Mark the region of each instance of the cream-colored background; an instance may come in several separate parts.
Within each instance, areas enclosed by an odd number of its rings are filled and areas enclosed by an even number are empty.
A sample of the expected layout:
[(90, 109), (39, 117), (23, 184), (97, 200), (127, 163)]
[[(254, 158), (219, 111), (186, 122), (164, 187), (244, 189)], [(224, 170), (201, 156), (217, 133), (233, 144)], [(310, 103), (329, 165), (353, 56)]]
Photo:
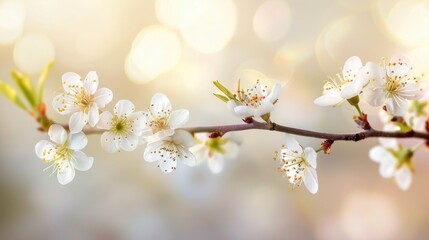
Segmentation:
[[(225, 109), (225, 105), (210, 94), (215, 90), (211, 82), (218, 79), (231, 88), (241, 69), (254, 69), (285, 84), (273, 116), (274, 121), (291, 126), (330, 132), (352, 132), (357, 130), (351, 119), (354, 110), (346, 105), (336, 108), (323, 108), (313, 105), (313, 99), (320, 95), (325, 76), (334, 76), (348, 57), (358, 55), (365, 61), (379, 62), (396, 53), (407, 54), (415, 64), (417, 73), (428, 72), (429, 26), (429, 1), (351, 0), (321, 1), (299, 0), (281, 1), (245, 0), (203, 1), (177, 0), (164, 1), (116, 0), (26, 0), (18, 1), (0, 0), (0, 59), (0, 79), (12, 84), (8, 70), (17, 67), (33, 75), (54, 55), (56, 64), (48, 80), (44, 99), (50, 107), (51, 98), (60, 91), (60, 74), (71, 70), (84, 76), (90, 69), (98, 72), (101, 85), (114, 90), (114, 100), (129, 99), (140, 109), (146, 108), (153, 93), (160, 92), (167, 94), (175, 108), (188, 108), (191, 113), (188, 126), (241, 123)], [(180, 165), (175, 173), (165, 175), (154, 165), (142, 160), (143, 146), (132, 153), (107, 154), (102, 151), (98, 136), (90, 136), (86, 153), (96, 157), (93, 168), (87, 172), (77, 172), (75, 180), (67, 186), (61, 186), (54, 177), (41, 170), (46, 167), (34, 154), (34, 144), (48, 135), (36, 131), (37, 125), (30, 117), (0, 97), (1, 118), (0, 162), (0, 238), (5, 239), (333, 239), (425, 239), (429, 235), (428, 198), (429, 165), (426, 151), (415, 158), (416, 171), (411, 188), (404, 193), (390, 180), (382, 179), (378, 173), (378, 166), (368, 158), (368, 150), (378, 142), (374, 139), (356, 143), (336, 143), (330, 156), (318, 155), (319, 193), (313, 196), (303, 188), (291, 191), (286, 180), (276, 170), (278, 163), (272, 161), (273, 151), (282, 144), (283, 135), (279, 133), (250, 131), (237, 134), (243, 141), (239, 157), (226, 163), (225, 171), (218, 175), (210, 174), (206, 164), (193, 168)], [(170, 69), (151, 80), (143, 77), (144, 71), (137, 73), (145, 83), (130, 81), (124, 66), (133, 41), (141, 30), (152, 25), (169, 33), (167, 44), (159, 45), (163, 40), (149, 42), (146, 51), (155, 55), (139, 56), (135, 60), (143, 68), (148, 64), (154, 69)], [(197, 26), (180, 26), (196, 16), (201, 5), (207, 10)], [(363, 105), (374, 125), (380, 127), (376, 115), (376, 109)], [(320, 140), (298, 138), (302, 144), (317, 147)], [(64, 124), (68, 119), (56, 114), (48, 107), (48, 115)], [(30, 47), (22, 47), (22, 38), (38, 35), (38, 41), (30, 39)], [(8, 11), (4, 12), (5, 4), (12, 4)]]

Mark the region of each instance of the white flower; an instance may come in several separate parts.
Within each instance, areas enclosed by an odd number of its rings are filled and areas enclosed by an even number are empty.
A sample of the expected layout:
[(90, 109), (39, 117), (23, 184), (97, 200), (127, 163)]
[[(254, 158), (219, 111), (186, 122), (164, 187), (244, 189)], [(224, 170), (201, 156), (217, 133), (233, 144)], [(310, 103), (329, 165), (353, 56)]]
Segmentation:
[(318, 181), (316, 169), (317, 165), (317, 154), (313, 148), (307, 146), (304, 150), (299, 144), (292, 136), (286, 135), (286, 147), (281, 150), (279, 157), (282, 163), (280, 171), (285, 173), (285, 177), (287, 177), (293, 188), (299, 187), (303, 181), (309, 192), (313, 194), (317, 193), (318, 189)]
[(68, 135), (65, 129), (59, 125), (54, 124), (49, 127), (48, 135), (50, 136), (51, 141), (43, 140), (38, 142), (35, 147), (36, 155), (45, 162), (52, 165), (45, 169), (45, 170), (53, 167), (53, 173), (57, 172), (57, 178), (60, 184), (64, 185), (72, 181), (75, 175), (75, 169), (82, 171), (88, 170), (92, 167), (94, 159), (81, 151), (87, 144), (88, 141), (86, 136), (81, 132)]
[(197, 165), (207, 160), (209, 168), (212, 172), (216, 174), (221, 172), (223, 168), (225, 158), (232, 159), (238, 155), (238, 151), (239, 147), (237, 143), (230, 138), (226, 136), (214, 138), (209, 138), (207, 133), (198, 133), (194, 135), (198, 143), (189, 149), (195, 156), (197, 160)]
[(62, 115), (72, 114), (69, 120), (70, 133), (75, 133), (80, 132), (87, 123), (93, 127), (96, 125), (99, 119), (99, 109), (101, 109), (112, 100), (113, 95), (111, 89), (103, 88), (97, 90), (99, 81), (95, 71), (90, 71), (83, 81), (78, 74), (71, 72), (65, 73), (62, 77), (63, 93), (56, 96), (53, 101), (53, 107), (55, 111)]
[(408, 100), (418, 100), (421, 96), (422, 90), (418, 84), (418, 78), (410, 76), (411, 69), (412, 69), (410, 61), (406, 57), (397, 55), (393, 57), (383, 69), (380, 68), (380, 73), (365, 90), (364, 95), (369, 104), (373, 106), (379, 106), (386, 103), (387, 111), (391, 114), (397, 116), (403, 116), (407, 110)]
[(257, 82), (253, 84), (246, 90), (242, 89), (237, 89), (237, 100), (229, 100), (227, 103), (227, 108), (231, 111), (237, 116), (241, 118), (254, 117), (260, 117), (273, 111), (275, 102), (277, 101), (281, 90), (281, 84), (275, 83), (271, 91), (269, 91), (267, 86), (260, 84), (258, 80)]
[(337, 74), (338, 80), (332, 78), (324, 84), (323, 95), (314, 100), (314, 104), (321, 106), (336, 106), (340, 104), (345, 100), (350, 99), (354, 97), (359, 95), (370, 80), (374, 78), (378, 72), (377, 71), (377, 67), (374, 63), (368, 62), (364, 67), (359, 57), (353, 56), (346, 60), (342, 72), (342, 76), (338, 75)]
[(153, 96), (151, 100), (151, 104), (147, 112), (143, 112), (145, 128), (144, 128), (142, 137), (149, 142), (157, 141), (163, 138), (171, 136), (174, 134), (174, 130), (183, 125), (188, 121), (189, 117), (189, 111), (185, 109), (181, 109), (172, 111), (172, 107), (170, 102), (168, 98), (163, 94), (158, 93)]
[(189, 166), (195, 166), (197, 163), (195, 157), (188, 149), (190, 147), (195, 143), (191, 134), (183, 130), (178, 130), (171, 136), (155, 142), (148, 143), (144, 153), (144, 159), (149, 162), (159, 161), (159, 166), (164, 173), (169, 173), (176, 169), (177, 165), (179, 161)]
[(142, 133), (144, 127), (143, 112), (137, 112), (133, 113), (135, 109), (133, 103), (128, 100), (119, 100), (114, 108), (114, 114), (107, 111), (103, 112), (100, 116), (100, 120), (97, 126), (100, 129), (108, 130), (101, 135), (101, 145), (106, 152), (113, 153), (123, 150), (126, 151), (134, 151), (139, 144), (139, 137)]
[(380, 140), (381, 146), (376, 146), (371, 149), (369, 153), (370, 158), (375, 162), (380, 164), (379, 170), (381, 177), (388, 178), (395, 177), (395, 181), (399, 187), (403, 190), (407, 190), (411, 184), (412, 180), (412, 175), (413, 165), (411, 161), (411, 158), (413, 154), (412, 150), (408, 149), (404, 149), (395, 139), (385, 139), (381, 138)]

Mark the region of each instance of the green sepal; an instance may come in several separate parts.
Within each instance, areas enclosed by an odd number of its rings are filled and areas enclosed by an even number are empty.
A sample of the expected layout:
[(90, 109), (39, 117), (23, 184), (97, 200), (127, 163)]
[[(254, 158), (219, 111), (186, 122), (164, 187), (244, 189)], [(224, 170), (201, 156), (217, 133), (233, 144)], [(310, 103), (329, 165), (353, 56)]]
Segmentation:
[(11, 73), (13, 79), (25, 97), (32, 108), (33, 109), (35, 109), (36, 105), (36, 94), (32, 83), (29, 77), (24, 75), (16, 70), (12, 70)]
[(42, 72), (39, 78), (38, 85), (37, 96), (36, 101), (36, 105), (40, 105), (42, 102), (42, 100), (44, 89), (45, 84), (47, 77), (51, 70), (54, 64), (53, 60), (52, 62), (48, 63), (47, 65)]
[(224, 86), (218, 81), (214, 81), (213, 83), (221, 92), (225, 94), (225, 96), (232, 100), (237, 100), (234, 94), (233, 94)]
[(14, 89), (9, 85), (4, 82), (0, 81), (0, 93), (1, 93), (10, 101), (15, 104), (19, 107), (25, 111), (28, 111), (26, 107), (19, 97)]
[(213, 95), (214, 95), (221, 100), (225, 102), (225, 103), (229, 101), (230, 100), (226, 97), (222, 95), (213, 93)]

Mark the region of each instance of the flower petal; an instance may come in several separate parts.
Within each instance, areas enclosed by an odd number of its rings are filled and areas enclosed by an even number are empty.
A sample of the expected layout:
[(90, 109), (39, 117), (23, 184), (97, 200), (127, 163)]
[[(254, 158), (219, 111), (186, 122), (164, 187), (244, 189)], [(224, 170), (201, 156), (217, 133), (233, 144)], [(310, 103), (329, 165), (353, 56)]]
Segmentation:
[(264, 101), (259, 107), (254, 110), (253, 115), (256, 117), (260, 117), (264, 115), (272, 112), (273, 110), (274, 112), (274, 104), (268, 101)]
[(401, 78), (405, 76), (411, 69), (411, 64), (410, 60), (406, 57), (401, 55), (394, 55), (390, 60), (386, 67), (386, 71), (388, 76), (392, 78), (396, 77)]
[(208, 161), (208, 166), (212, 173), (216, 174), (220, 173), (223, 169), (224, 165), (224, 160), (222, 156), (223, 155), (218, 154), (214, 154), (213, 157), (209, 158)]
[(84, 80), (83, 85), (87, 93), (92, 94), (94, 94), (96, 91), (98, 87), (99, 81), (97, 73), (94, 71), (90, 71), (87, 75)]
[(318, 189), (318, 182), (317, 173), (315, 169), (310, 167), (307, 167), (305, 170), (303, 178), (304, 183), (310, 193), (315, 194), (317, 193)]
[(376, 64), (372, 62), (368, 62), (365, 66), (361, 68), (361, 69), (357, 74), (354, 81), (360, 82), (361, 86), (365, 86), (369, 83), (374, 80), (382, 80), (384, 83), (383, 76), (385, 76), (385, 72), (381, 67)]
[(208, 160), (208, 156), (207, 149), (205, 145), (206, 144), (197, 144), (193, 146), (189, 148), (189, 149), (195, 157), (196, 159), (196, 165), (198, 165), (207, 160)]
[(88, 116), (89, 124), (91, 127), (95, 127), (99, 120), (99, 109), (97, 105), (95, 104), (91, 104), (91, 106), (89, 110)]
[(406, 190), (409, 188), (412, 182), (412, 173), (408, 166), (404, 166), (397, 170), (395, 176), (395, 180), (397, 184), (401, 189), (405, 191)]
[(79, 75), (73, 72), (68, 72), (62, 75), (62, 83), (64, 91), (73, 95), (77, 93), (78, 92), (80, 92), (83, 85), (81, 78)]
[(151, 100), (151, 104), (150, 109), (153, 115), (158, 116), (162, 115), (167, 112), (171, 112), (171, 104), (169, 99), (164, 94), (158, 93), (154, 95)]
[(65, 185), (69, 183), (73, 180), (75, 175), (75, 171), (74, 167), (72, 167), (69, 161), (63, 161), (61, 165), (61, 170), (58, 170), (57, 174), (57, 178), (60, 184)]
[(113, 116), (110, 112), (106, 111), (102, 113), (99, 118), (100, 118), (97, 125), (97, 128), (102, 129), (104, 129), (109, 130), (112, 126), (112, 122)]
[(76, 111), (79, 110), (78, 108), (74, 103), (71, 97), (67, 95), (66, 96), (65, 92), (54, 97), (53, 101), (52, 102), (53, 109), (58, 113), (62, 115), (66, 115)]
[(190, 147), (194, 145), (195, 143), (193, 138), (191, 134), (188, 132), (184, 130), (177, 130), (173, 136), (172, 137), (173, 142), (178, 145), (181, 145), (185, 147)]
[(379, 170), (380, 175), (384, 178), (391, 178), (395, 174), (396, 168), (396, 160), (395, 160), (392, 155), (391, 157), (386, 157), (385, 159), (381, 160)]
[(72, 160), (74, 167), (75, 168), (80, 171), (86, 171), (90, 169), (92, 167), (94, 159), (93, 157), (89, 157), (84, 153), (80, 151), (74, 151), (72, 154)]
[(376, 87), (372, 86), (370, 86), (364, 90), (363, 93), (363, 97), (370, 105), (375, 106), (379, 106), (383, 104), (386, 100), (386, 96), (384, 91), (383, 88)]
[(369, 158), (375, 162), (380, 163), (387, 158), (390, 158), (391, 156), (391, 155), (384, 147), (380, 146), (376, 146), (372, 148), (371, 149), (369, 152)]
[(101, 145), (104, 150), (109, 153), (114, 153), (120, 151), (118, 139), (116, 135), (110, 132), (104, 132), (101, 137)]
[(233, 159), (237, 157), (239, 153), (239, 145), (235, 142), (230, 139), (229, 140), (229, 141), (223, 145), (223, 149), (225, 150), (225, 154), (224, 155), (226, 158)]
[(340, 104), (344, 99), (338, 95), (335, 95), (331, 93), (326, 93), (319, 97), (314, 100), (314, 104), (318, 105), (319, 106), (335, 106)]
[(233, 111), (235, 114), (241, 118), (252, 117), (254, 116), (254, 109), (250, 107), (242, 105), (238, 105), (240, 106), (236, 106)]
[(353, 81), (355, 77), (358, 72), (362, 67), (362, 63), (360, 58), (356, 56), (353, 56), (346, 60), (346, 61), (342, 70), (343, 78), (348, 81)]
[(188, 121), (189, 117), (189, 111), (186, 109), (180, 109), (172, 112), (170, 116), (169, 123), (170, 128), (175, 129), (183, 125)]
[(161, 156), (164, 151), (163, 149), (162, 152), (163, 150), (162, 154), (160, 148), (164, 143), (164, 141), (157, 141), (159, 142), (155, 142), (147, 144), (146, 148), (144, 152), (144, 157), (145, 161), (150, 162), (159, 161), (161, 158)]
[(52, 142), (45, 140), (41, 140), (36, 144), (35, 149), (36, 155), (42, 160), (46, 162), (48, 162), (52, 160), (56, 152), (55, 148), (55, 144), (52, 143)]
[(302, 154), (303, 150), (302, 148), (295, 138), (294, 138), (290, 135), (289, 134), (285, 134), (286, 146), (289, 149), (298, 154)]
[(93, 101), (97, 104), (99, 108), (104, 108), (107, 104), (111, 102), (113, 98), (113, 94), (111, 90), (107, 88), (101, 88), (95, 91), (94, 96)]
[(387, 111), (391, 114), (395, 116), (403, 116), (406, 112), (408, 108), (408, 101), (401, 97), (394, 95), (386, 100), (386, 105)]
[(270, 93), (266, 98), (266, 100), (272, 103), (273, 103), (277, 100), (278, 100), (281, 90), (281, 84), (279, 83), (275, 83), (273, 87), (271, 92)]
[(114, 109), (114, 114), (119, 117), (123, 117), (128, 116), (135, 110), (135, 106), (134, 105), (131, 101), (127, 100), (119, 100), (115, 106)]
[(170, 151), (166, 151), (164, 155), (160, 160), (159, 162), (159, 166), (162, 171), (166, 173), (169, 173), (176, 169), (178, 160), (176, 153)]
[(419, 85), (413, 82), (408, 82), (405, 86), (400, 89), (397, 94), (402, 97), (409, 100), (416, 100), (420, 99), (423, 95), (423, 90), (421, 89)]
[(48, 135), (49, 135), (51, 140), (55, 143), (59, 145), (64, 145), (67, 139), (67, 133), (65, 129), (61, 126), (57, 124), (52, 124), (54, 125), (51, 125), (48, 131)]
[(69, 139), (69, 148), (75, 150), (80, 150), (86, 147), (86, 146), (88, 142), (87, 136), (82, 132), (79, 132), (75, 134), (70, 134)]
[(139, 140), (137, 136), (133, 134), (130, 134), (125, 137), (122, 137), (120, 141), (119, 146), (122, 150), (127, 151), (132, 151), (136, 149), (139, 144)]
[(81, 131), (88, 122), (88, 115), (85, 113), (81, 111), (80, 111), (72, 114), (69, 120), (69, 128), (71, 133), (76, 133)]
[(349, 99), (359, 95), (362, 90), (363, 86), (360, 81), (352, 81), (354, 82), (349, 82), (345, 84), (342, 86), (341, 97), (345, 99)]
[(317, 154), (314, 149), (310, 147), (306, 147), (304, 150), (304, 154), (305, 160), (311, 167), (316, 168), (317, 166)]
[(179, 156), (182, 163), (188, 166), (193, 167), (197, 165), (198, 165), (198, 163), (196, 157), (187, 149), (183, 147), (179, 146), (177, 148), (180, 154)]

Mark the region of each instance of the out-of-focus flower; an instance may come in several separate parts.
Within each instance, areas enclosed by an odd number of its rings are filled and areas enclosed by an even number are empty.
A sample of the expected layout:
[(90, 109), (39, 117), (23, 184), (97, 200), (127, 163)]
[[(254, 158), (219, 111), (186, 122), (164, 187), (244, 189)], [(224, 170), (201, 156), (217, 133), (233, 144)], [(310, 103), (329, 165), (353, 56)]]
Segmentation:
[(81, 151), (87, 144), (88, 140), (84, 133), (80, 132), (75, 134), (68, 135), (66, 131), (61, 125), (54, 124), (49, 127), (48, 135), (50, 136), (51, 141), (43, 140), (40, 141), (36, 144), (35, 149), (36, 155), (45, 162), (52, 165), (45, 169), (53, 168), (52, 174), (57, 172), (57, 178), (60, 184), (65, 185), (72, 181), (75, 175), (75, 169), (82, 171), (88, 170), (92, 167), (94, 158), (88, 157), (85, 153)]
[(407, 190), (410, 186), (412, 181), (412, 175), (414, 168), (412, 161), (412, 157), (414, 153), (412, 149), (402, 147), (397, 141), (396, 139), (380, 139), (381, 145), (376, 146), (371, 149), (369, 153), (370, 158), (375, 162), (380, 164), (379, 170), (381, 177), (388, 178), (395, 177), (395, 181), (399, 187), (403, 190)]
[(189, 111), (185, 109), (181, 109), (172, 111), (172, 107), (170, 101), (164, 94), (158, 93), (153, 96), (151, 100), (151, 104), (147, 112), (143, 112), (143, 117), (145, 126), (142, 137), (149, 142), (153, 142), (173, 135), (175, 129), (183, 125), (188, 121), (189, 117)]
[(225, 158), (230, 159), (235, 158), (238, 154), (239, 147), (238, 143), (227, 136), (213, 138), (209, 138), (208, 133), (196, 133), (195, 138), (197, 144), (190, 148), (190, 150), (195, 156), (198, 164), (207, 161), (209, 168), (212, 172), (216, 174), (221, 172), (223, 168)]
[(142, 134), (144, 126), (144, 112), (134, 112), (135, 108), (133, 103), (128, 100), (119, 100), (114, 108), (114, 114), (107, 111), (103, 112), (100, 116), (100, 120), (97, 126), (100, 129), (108, 130), (101, 135), (101, 145), (106, 152), (113, 153), (121, 150), (128, 151), (134, 151), (139, 144), (139, 138)]
[(56, 96), (53, 101), (53, 107), (55, 111), (62, 115), (72, 114), (69, 120), (70, 133), (75, 133), (80, 132), (87, 123), (93, 127), (99, 122), (99, 110), (105, 107), (105, 105), (112, 101), (113, 95), (111, 90), (107, 88), (101, 88), (97, 90), (99, 81), (95, 71), (90, 71), (83, 81), (78, 74), (71, 72), (65, 73), (62, 77), (63, 93)]
[(338, 74), (336, 79), (332, 78), (325, 83), (323, 88), (323, 95), (315, 99), (314, 102), (316, 105), (323, 106), (336, 106), (341, 104), (345, 100), (351, 99), (359, 95), (370, 80), (375, 78), (378, 73), (378, 66), (371, 62), (366, 63), (363, 67), (360, 57), (354, 56), (346, 60), (342, 72), (342, 76)]
[(197, 162), (195, 156), (187, 149), (195, 144), (192, 136), (189, 132), (182, 130), (177, 130), (172, 136), (166, 137), (158, 141), (148, 143), (144, 153), (144, 159), (149, 162), (159, 161), (159, 166), (164, 173), (169, 173), (176, 169), (178, 162), (182, 163), (189, 166), (196, 166)]
[(289, 181), (293, 188), (299, 187), (303, 181), (309, 192), (313, 194), (317, 193), (318, 189), (318, 181), (316, 169), (317, 165), (317, 153), (313, 148), (309, 147), (304, 148), (292, 137), (286, 134), (286, 146), (282, 148), (278, 156), (281, 162), (280, 171), (285, 173), (285, 177), (287, 177)]
[(383, 104), (386, 104), (387, 111), (391, 114), (397, 116), (402, 116), (406, 113), (409, 102), (408, 100), (416, 100), (420, 98), (422, 94), (422, 89), (419, 87), (418, 82), (419, 78), (411, 76), (412, 67), (410, 61), (404, 56), (397, 55), (391, 58), (384, 68), (380, 68), (380, 74), (369, 85), (364, 92), (365, 98), (370, 105), (375, 106), (379, 106)]

